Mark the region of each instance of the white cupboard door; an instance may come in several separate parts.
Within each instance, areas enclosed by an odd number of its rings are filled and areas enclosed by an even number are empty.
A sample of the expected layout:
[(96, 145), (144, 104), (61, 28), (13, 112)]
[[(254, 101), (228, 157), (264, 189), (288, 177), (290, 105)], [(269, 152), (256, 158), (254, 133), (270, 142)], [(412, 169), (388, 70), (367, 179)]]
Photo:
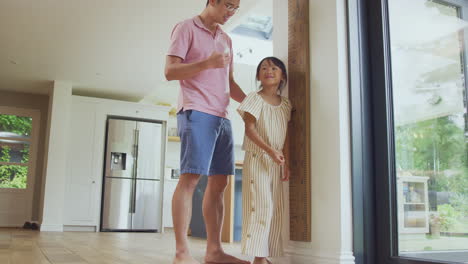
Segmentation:
[(74, 98), (72, 106), (71, 135), (71, 139), (68, 160), (67, 187), (65, 209), (65, 225), (94, 225), (96, 216), (95, 212), (96, 196), (96, 180), (93, 173), (94, 160), (96, 157), (94, 150), (96, 107), (96, 103), (82, 102)]

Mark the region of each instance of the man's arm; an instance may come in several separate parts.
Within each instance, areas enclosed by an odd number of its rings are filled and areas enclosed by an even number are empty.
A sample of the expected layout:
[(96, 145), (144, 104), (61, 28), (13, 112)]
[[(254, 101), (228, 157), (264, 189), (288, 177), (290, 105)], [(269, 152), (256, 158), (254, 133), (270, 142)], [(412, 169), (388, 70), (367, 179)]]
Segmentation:
[(233, 72), (231, 70), (229, 76), (230, 94), (231, 98), (240, 103), (243, 101), (246, 96), (246, 95), (235, 81), (233, 76)]
[(195, 76), (201, 72), (208, 69), (215, 68), (221, 68), (225, 67), (228, 63), (228, 59), (222, 54), (217, 52), (213, 52), (210, 57), (204, 60), (198, 62), (192, 63), (183, 63), (182, 58), (175, 56), (167, 56), (166, 61), (165, 72), (165, 76), (168, 81), (175, 80), (184, 80), (189, 79)]

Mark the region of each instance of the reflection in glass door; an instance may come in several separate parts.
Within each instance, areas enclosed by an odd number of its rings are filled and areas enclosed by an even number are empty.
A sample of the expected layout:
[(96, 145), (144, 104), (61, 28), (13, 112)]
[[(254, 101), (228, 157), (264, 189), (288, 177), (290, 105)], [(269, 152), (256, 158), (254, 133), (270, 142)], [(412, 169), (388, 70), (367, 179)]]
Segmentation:
[(457, 0), (445, 1), (413, 0), (388, 0), (393, 104), (396, 184), (398, 216), (398, 251), (400, 256), (429, 260), (463, 263), (468, 263), (468, 158), (467, 151), (468, 134), (466, 82), (466, 36), (468, 23), (464, 18), (466, 1)]

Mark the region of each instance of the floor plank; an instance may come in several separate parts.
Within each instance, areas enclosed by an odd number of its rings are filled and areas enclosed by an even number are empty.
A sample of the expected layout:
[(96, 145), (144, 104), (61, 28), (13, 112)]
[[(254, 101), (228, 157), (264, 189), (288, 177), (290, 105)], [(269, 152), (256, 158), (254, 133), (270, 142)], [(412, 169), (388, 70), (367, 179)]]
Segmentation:
[[(172, 263), (174, 251), (174, 235), (170, 231), (163, 234), (157, 233), (105, 233), (83, 232), (43, 232), (20, 229), (0, 228), (0, 264), (139, 264)], [(201, 239), (190, 238), (191, 251), (194, 257), (201, 262), (204, 256), (206, 241)], [(223, 245), (227, 252), (243, 259), (249, 258), (240, 254), (240, 247), (238, 243)]]

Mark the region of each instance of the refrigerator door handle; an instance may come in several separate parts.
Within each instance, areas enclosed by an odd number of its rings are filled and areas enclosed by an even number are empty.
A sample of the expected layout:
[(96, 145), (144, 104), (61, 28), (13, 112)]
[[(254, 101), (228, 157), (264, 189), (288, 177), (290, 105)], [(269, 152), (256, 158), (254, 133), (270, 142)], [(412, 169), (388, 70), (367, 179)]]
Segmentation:
[(135, 185), (134, 180), (131, 180), (130, 189), (131, 187), (130, 192), (130, 197), (129, 212), (130, 214), (133, 213), (134, 210), (133, 210), (134, 190), (134, 185), (133, 187), (134, 183)]
[(139, 135), (138, 134), (139, 131), (136, 129), (134, 129), (134, 135), (133, 139), (134, 137), (133, 148), (133, 153), (134, 151), (133, 156), (134, 160), (137, 159), (138, 154), (137, 150), (138, 138)]
[(137, 128), (135, 131), (135, 141), (136, 149), (137, 153), (136, 151), (136, 156), (138, 156), (138, 150), (139, 142), (140, 132)]
[(138, 167), (139, 149), (139, 135), (140, 131), (137, 129), (135, 129), (135, 134), (134, 151), (135, 151), (134, 158), (134, 167), (135, 169), (133, 177), (135, 180), (137, 177), (138, 171)]
[(132, 178), (133, 178), (132, 183), (132, 190), (131, 213), (135, 214), (136, 210), (136, 202), (137, 186), (136, 182), (138, 171), (138, 154), (139, 134), (139, 130), (135, 128), (134, 133), (135, 133), (134, 138), (135, 142), (134, 143), (134, 152), (135, 150), (134, 159), (133, 173)]
[(132, 182), (131, 189), (132, 187), (131, 194), (131, 199), (130, 210), (132, 211), (128, 212), (134, 214), (136, 211), (136, 180), (132, 180)]
[(137, 178), (138, 170), (138, 154), (139, 148), (138, 150), (139, 138), (139, 131), (140, 130), (136, 129), (134, 131), (134, 156), (133, 154), (134, 160), (134, 164), (133, 169), (134, 167), (133, 176), (132, 174), (133, 179), (135, 179)]

